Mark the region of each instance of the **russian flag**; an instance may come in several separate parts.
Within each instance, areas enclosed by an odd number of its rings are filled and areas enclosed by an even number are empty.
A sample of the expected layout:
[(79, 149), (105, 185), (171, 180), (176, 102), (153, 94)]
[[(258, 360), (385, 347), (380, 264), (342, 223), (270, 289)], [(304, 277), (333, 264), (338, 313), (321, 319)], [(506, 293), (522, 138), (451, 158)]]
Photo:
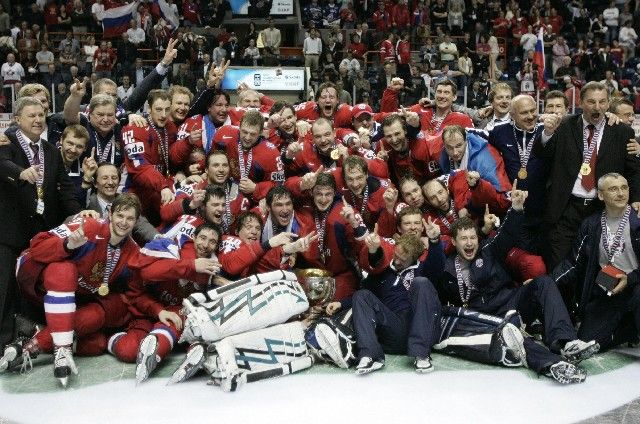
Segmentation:
[(151, 12), (154, 16), (158, 17), (162, 17), (171, 26), (173, 30), (177, 29), (179, 25), (179, 17), (176, 15), (174, 10), (172, 10), (166, 0), (154, 0), (151, 7)]
[(537, 80), (538, 89), (541, 90), (547, 87), (545, 76), (545, 65), (544, 42), (544, 28), (545, 27), (541, 26), (538, 32), (537, 41), (535, 46), (535, 50), (533, 59), (533, 63), (538, 65), (538, 82)]
[(111, 38), (118, 37), (130, 28), (130, 22), (137, 10), (139, 2), (138, 1), (122, 6), (106, 10), (102, 21), (103, 29), (103, 38)]

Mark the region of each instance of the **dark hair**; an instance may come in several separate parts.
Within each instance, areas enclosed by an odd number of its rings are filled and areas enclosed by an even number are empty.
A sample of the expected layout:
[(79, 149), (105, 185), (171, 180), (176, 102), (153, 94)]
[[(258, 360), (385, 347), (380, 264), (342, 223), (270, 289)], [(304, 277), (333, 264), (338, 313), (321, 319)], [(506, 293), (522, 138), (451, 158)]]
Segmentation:
[(112, 213), (120, 210), (124, 210), (132, 208), (134, 209), (137, 218), (139, 218), (141, 211), (141, 204), (139, 198), (135, 194), (131, 193), (122, 193), (116, 197), (116, 199), (112, 202), (111, 209)]
[(225, 199), (226, 198), (226, 194), (224, 188), (218, 185), (216, 185), (210, 184), (205, 190), (205, 196), (203, 201), (203, 205), (207, 204), (211, 197), (221, 198)]
[(211, 157), (216, 156), (222, 156), (226, 158), (227, 158), (227, 162), (229, 162), (228, 157), (226, 151), (218, 149), (212, 149), (206, 157), (205, 163), (208, 168), (209, 164), (209, 161)]
[(569, 101), (568, 99), (562, 91), (558, 90), (552, 90), (547, 93), (545, 97), (545, 101), (556, 98), (562, 98), (565, 106), (567, 109), (569, 106)]
[(97, 178), (99, 170), (102, 168), (109, 166), (111, 166), (115, 168), (117, 172), (118, 176), (118, 180), (120, 180), (121, 176), (121, 173), (120, 168), (110, 162), (106, 161), (104, 161), (99, 163), (98, 164), (95, 174), (96, 178)]
[(472, 229), (478, 234), (478, 228), (475, 222), (469, 217), (465, 216), (458, 219), (451, 225), (451, 234), (454, 239), (456, 238), (459, 231), (463, 230)]
[(453, 94), (457, 94), (457, 86), (455, 82), (448, 78), (445, 78), (439, 81), (438, 81), (435, 87), (437, 90), (437, 87), (441, 85), (450, 86), (452, 89)]
[(280, 113), (285, 109), (290, 109), (295, 116), (295, 111), (294, 107), (290, 103), (283, 101), (279, 100), (274, 103), (271, 108), (269, 112), (270, 116), (276, 113)]
[(336, 183), (335, 178), (331, 173), (322, 173), (316, 178), (316, 183), (314, 187), (328, 187), (334, 190), (335, 191), (337, 191), (337, 187)]
[(293, 200), (293, 196), (289, 189), (284, 186), (273, 186), (268, 192), (266, 196), (266, 203), (268, 207), (272, 207), (271, 206), (274, 200), (284, 197), (287, 197)]
[(403, 126), (406, 125), (406, 121), (404, 117), (397, 113), (392, 113), (384, 118), (382, 122), (382, 127), (388, 127), (392, 125), (396, 122), (400, 122)]
[(148, 94), (147, 101), (149, 105), (150, 108), (156, 100), (158, 100), (171, 101), (171, 97), (167, 91), (166, 90), (158, 89), (153, 89), (155, 90), (151, 90)]
[(222, 90), (218, 89), (214, 89), (212, 94), (211, 95), (211, 100), (208, 102), (207, 107), (208, 108), (212, 106), (218, 100), (220, 96), (222, 96), (226, 99), (227, 103), (230, 103), (230, 97), (228, 93)]
[(236, 221), (236, 233), (238, 233), (246, 223), (252, 219), (255, 219), (260, 225), (262, 230), (263, 222), (261, 217), (258, 213), (251, 211), (245, 211), (239, 215)]
[(206, 222), (205, 222), (196, 227), (194, 234), (194, 240), (199, 234), (199, 233), (205, 230), (210, 230), (216, 232), (219, 240), (223, 234), (221, 228), (217, 225), (212, 223)]
[(338, 92), (336, 85), (332, 82), (325, 82), (321, 84), (320, 85), (316, 92), (316, 101), (318, 101), (321, 95), (321, 94), (325, 89), (332, 88), (336, 91), (336, 95)]

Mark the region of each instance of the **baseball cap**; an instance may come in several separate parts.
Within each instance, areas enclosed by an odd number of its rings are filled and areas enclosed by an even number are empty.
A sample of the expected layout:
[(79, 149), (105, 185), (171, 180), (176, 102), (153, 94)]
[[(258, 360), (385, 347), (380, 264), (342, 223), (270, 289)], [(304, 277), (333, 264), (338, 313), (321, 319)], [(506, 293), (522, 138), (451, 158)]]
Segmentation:
[(366, 104), (356, 104), (352, 109), (352, 118), (356, 119), (360, 117), (361, 115), (366, 114), (373, 115), (372, 107)]

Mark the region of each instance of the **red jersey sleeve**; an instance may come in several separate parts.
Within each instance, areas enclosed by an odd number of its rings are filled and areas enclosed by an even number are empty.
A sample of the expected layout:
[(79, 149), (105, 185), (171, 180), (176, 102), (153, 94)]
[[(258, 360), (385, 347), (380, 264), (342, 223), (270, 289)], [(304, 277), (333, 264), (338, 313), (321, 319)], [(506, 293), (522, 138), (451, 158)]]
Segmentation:
[(125, 163), (128, 173), (132, 178), (134, 185), (144, 190), (159, 192), (165, 188), (169, 188), (169, 182), (157, 169), (153, 160), (154, 154), (150, 151), (153, 147), (150, 142), (150, 138), (149, 127), (141, 128), (130, 125), (123, 128), (122, 133), (124, 143), (125, 155)]

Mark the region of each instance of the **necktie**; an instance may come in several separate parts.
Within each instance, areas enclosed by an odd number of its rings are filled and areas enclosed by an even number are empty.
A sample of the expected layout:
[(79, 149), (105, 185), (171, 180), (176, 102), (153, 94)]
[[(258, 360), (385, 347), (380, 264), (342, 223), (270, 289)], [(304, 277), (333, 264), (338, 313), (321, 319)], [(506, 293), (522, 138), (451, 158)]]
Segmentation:
[[(587, 175), (583, 175), (582, 178), (581, 183), (584, 189), (589, 192), (595, 188), (595, 169), (597, 157), (597, 146), (595, 146), (592, 153), (589, 164), (591, 172)], [(594, 125), (589, 124), (587, 127), (588, 131), (587, 144), (589, 147), (593, 141), (597, 143), (597, 140), (593, 140), (594, 131), (595, 129)]]
[(40, 165), (39, 154), (39, 145), (35, 143), (30, 143), (30, 146), (33, 153), (33, 157), (34, 165)]

